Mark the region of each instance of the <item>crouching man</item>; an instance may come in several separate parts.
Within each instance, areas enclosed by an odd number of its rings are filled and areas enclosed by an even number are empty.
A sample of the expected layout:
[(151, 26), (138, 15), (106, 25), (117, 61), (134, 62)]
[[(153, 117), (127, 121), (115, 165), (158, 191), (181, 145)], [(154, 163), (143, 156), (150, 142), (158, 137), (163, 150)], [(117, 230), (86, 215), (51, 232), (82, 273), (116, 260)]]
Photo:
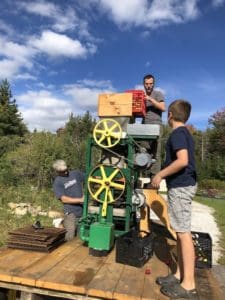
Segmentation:
[(61, 200), (63, 204), (64, 210), (64, 218), (63, 225), (67, 232), (65, 237), (66, 241), (73, 239), (76, 234), (78, 222), (82, 214), (82, 210), (83, 206), (82, 206), (84, 199), (83, 190), (83, 186), (85, 178), (85, 174), (78, 170), (73, 170), (69, 171), (66, 164), (64, 160), (57, 160), (53, 163), (53, 167), (57, 174), (54, 180), (53, 187), (54, 193), (57, 199)]

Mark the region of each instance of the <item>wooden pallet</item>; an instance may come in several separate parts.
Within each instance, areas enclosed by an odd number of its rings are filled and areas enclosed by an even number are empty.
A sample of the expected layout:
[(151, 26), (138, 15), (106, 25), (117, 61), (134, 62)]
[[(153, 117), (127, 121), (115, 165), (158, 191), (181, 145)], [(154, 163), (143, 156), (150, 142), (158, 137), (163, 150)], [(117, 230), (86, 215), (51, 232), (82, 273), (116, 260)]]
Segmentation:
[[(171, 254), (173, 250), (174, 244), (168, 244), (168, 241), (163, 237), (157, 237), (155, 244), (155, 252), (152, 258), (141, 268), (137, 268), (121, 264), (115, 262), (115, 248), (107, 257), (94, 257), (89, 255), (89, 249), (77, 238), (70, 242), (65, 243), (50, 253), (45, 253), (14, 249), (5, 249), (0, 252), (0, 287), (23, 291), (30, 293), (49, 295), (61, 297), (68, 299), (86, 299), (90, 298), (105, 299), (136, 300), (150, 300), (159, 299), (164, 300), (169, 299), (160, 294), (160, 288), (155, 282), (156, 277), (160, 275), (166, 276), (173, 267), (173, 261), (174, 255)], [(217, 283), (213, 278), (211, 270), (198, 270), (196, 281), (201, 300), (214, 300), (222, 299), (220, 293), (219, 287)], [(150, 269), (151, 274), (147, 274), (146, 269)]]

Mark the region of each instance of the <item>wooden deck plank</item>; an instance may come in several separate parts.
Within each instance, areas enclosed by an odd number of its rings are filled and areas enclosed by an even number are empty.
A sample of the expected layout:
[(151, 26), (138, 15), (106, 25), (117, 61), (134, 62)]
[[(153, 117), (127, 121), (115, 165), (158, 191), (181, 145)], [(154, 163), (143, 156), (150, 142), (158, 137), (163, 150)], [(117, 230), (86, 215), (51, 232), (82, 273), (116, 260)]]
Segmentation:
[(75, 248), (80, 246), (82, 242), (77, 239), (75, 239), (72, 241), (64, 244), (53, 251), (54, 252), (48, 253), (41, 253), (29, 251), (24, 251), (25, 253), (29, 252), (31, 256), (36, 257), (41, 257), (34, 262), (30, 261), (30, 265), (25, 266), (21, 271), (21, 269), (16, 271), (16, 269), (14, 270), (12, 280), (13, 283), (18, 283), (26, 285), (35, 285), (36, 280), (42, 276), (61, 261), (63, 259), (72, 252), (73, 252)]
[(74, 273), (76, 269), (88, 255), (88, 248), (81, 245), (74, 250), (74, 251), (55, 266), (47, 272), (36, 281), (36, 287), (38, 287), (56, 290), (82, 293), (86, 292), (83, 286), (74, 286)]
[(124, 268), (124, 265), (115, 262), (115, 248), (109, 255), (107, 259), (103, 265), (90, 283), (87, 288), (87, 294), (90, 296), (100, 297), (108, 299), (112, 299), (113, 297), (113, 293), (120, 278), (122, 272)]
[(218, 282), (216, 282), (214, 277), (212, 275), (211, 270), (203, 269), (197, 269), (195, 273), (196, 273), (196, 287), (198, 291), (199, 295), (199, 300), (209, 300), (213, 299), (220, 300), (224, 299), (224, 294), (223, 297), (219, 288)]
[[(34, 253), (30, 251), (19, 250), (15, 249), (7, 249), (2, 253), (0, 257), (0, 280), (12, 282), (13, 280), (13, 275), (15, 274), (19, 274), (22, 270), (24, 268), (35, 262), (39, 261), (39, 259), (43, 257), (44, 253)], [(31, 284), (33, 284), (35, 280), (31, 280)]]
[(140, 300), (142, 295), (144, 280), (145, 273), (144, 272), (144, 268), (138, 268), (130, 266), (125, 265), (121, 275), (119, 281), (113, 294), (113, 298), (120, 300)]
[(74, 251), (74, 252), (67, 256), (67, 258), (63, 260), (43, 276), (39, 278), (36, 282), (36, 286), (44, 288), (53, 289), (70, 292), (75, 293), (73, 292), (84, 294), (86, 293), (86, 288), (88, 284), (93, 278), (95, 274), (99, 269), (107, 258), (105, 257), (95, 257), (89, 256), (89, 248), (81, 246)]
[[(161, 261), (154, 255), (144, 267), (146, 272), (145, 271), (144, 284), (141, 299), (144, 300), (169, 299), (167, 297), (163, 296), (160, 292), (160, 286), (157, 285), (155, 281), (157, 276), (166, 276), (168, 273), (169, 268), (166, 264)], [(149, 272), (150, 274), (146, 273)]]

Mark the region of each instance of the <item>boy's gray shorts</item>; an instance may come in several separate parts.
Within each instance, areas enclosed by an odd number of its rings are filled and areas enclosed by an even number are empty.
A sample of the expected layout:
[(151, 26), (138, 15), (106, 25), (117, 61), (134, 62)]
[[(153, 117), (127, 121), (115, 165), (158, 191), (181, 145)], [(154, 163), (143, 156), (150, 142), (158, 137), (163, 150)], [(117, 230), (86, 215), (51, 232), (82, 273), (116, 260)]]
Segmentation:
[(168, 210), (170, 218), (170, 222), (173, 229), (177, 232), (190, 232), (191, 230), (191, 205), (193, 198), (196, 193), (197, 189), (197, 185), (193, 186), (181, 187), (172, 188), (168, 190)]

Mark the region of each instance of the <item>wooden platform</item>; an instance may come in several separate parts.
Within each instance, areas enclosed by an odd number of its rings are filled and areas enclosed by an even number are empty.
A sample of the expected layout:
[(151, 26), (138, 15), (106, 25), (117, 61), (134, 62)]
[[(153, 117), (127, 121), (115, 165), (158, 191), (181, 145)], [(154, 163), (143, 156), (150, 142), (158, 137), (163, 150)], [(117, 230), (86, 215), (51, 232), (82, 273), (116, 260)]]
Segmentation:
[[(160, 288), (155, 282), (156, 277), (160, 275), (166, 275), (174, 266), (173, 260), (174, 256), (171, 251), (174, 247), (167, 244), (166, 238), (158, 237), (155, 244), (155, 254), (143, 268), (137, 268), (121, 264), (115, 262), (115, 249), (106, 257), (96, 257), (90, 256), (88, 248), (77, 238), (60, 246), (51, 253), (44, 253), (25, 250), (9, 249), (0, 249), (0, 287), (24, 292), (34, 294), (55, 296), (70, 299), (115, 299), (128, 300), (169, 299), (160, 294)], [(196, 278), (200, 299), (216, 299), (214, 300), (222, 299), (220, 293), (216, 280), (212, 276), (211, 270), (197, 270), (197, 276)], [(150, 274), (146, 274), (146, 270), (150, 270)]]

